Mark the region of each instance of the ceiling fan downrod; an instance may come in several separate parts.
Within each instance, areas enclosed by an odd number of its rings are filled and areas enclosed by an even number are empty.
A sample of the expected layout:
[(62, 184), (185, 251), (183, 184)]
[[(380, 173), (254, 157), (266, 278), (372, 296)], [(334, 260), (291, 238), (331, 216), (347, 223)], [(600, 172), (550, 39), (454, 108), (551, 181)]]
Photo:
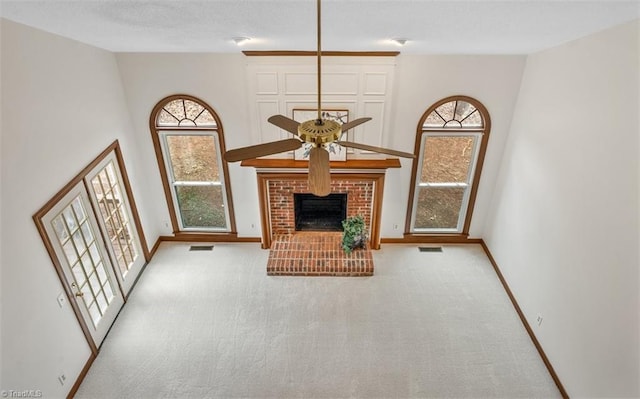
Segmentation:
[(317, 0), (317, 114), (316, 125), (323, 125), (321, 114), (321, 0)]
[(339, 139), (342, 133), (341, 125), (335, 121), (322, 118), (321, 85), (322, 70), (321, 59), (321, 0), (317, 0), (317, 119), (301, 122), (298, 128), (298, 136), (305, 142), (312, 143), (317, 147), (321, 147), (325, 144), (333, 142)]

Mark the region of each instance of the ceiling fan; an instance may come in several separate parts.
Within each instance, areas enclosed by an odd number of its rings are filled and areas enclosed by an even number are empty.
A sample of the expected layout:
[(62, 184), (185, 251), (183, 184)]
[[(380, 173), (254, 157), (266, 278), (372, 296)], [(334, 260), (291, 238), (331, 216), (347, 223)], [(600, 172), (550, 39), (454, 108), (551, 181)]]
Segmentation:
[(267, 121), (297, 137), (234, 149), (225, 152), (224, 159), (228, 162), (234, 162), (298, 149), (305, 143), (312, 144), (309, 154), (309, 167), (308, 177), (309, 191), (316, 196), (326, 196), (331, 192), (330, 161), (329, 153), (325, 147), (332, 142), (343, 146), (408, 158), (415, 158), (415, 154), (379, 147), (339, 140), (346, 131), (370, 120), (370, 117), (359, 118), (341, 125), (336, 121), (322, 118), (321, 107), (321, 0), (317, 0), (317, 118), (300, 123), (283, 115), (273, 115)]

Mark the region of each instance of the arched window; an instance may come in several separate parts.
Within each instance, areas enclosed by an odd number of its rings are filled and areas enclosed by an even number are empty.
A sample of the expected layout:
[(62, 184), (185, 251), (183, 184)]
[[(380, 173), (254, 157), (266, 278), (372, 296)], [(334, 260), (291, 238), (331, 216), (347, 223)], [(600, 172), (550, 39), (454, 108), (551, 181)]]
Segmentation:
[(407, 219), (408, 231), (414, 234), (432, 233), (436, 234), (449, 233), (468, 234), (469, 225), (490, 129), (490, 119), (486, 108), (475, 99), (463, 96), (453, 96), (438, 101), (425, 112), (419, 122), (415, 148), (418, 159), (414, 164), (412, 172), (412, 189), (410, 193)]
[(228, 175), (226, 163), (221, 160), (225, 150), (223, 131), (219, 118), (210, 106), (195, 97), (184, 95), (174, 95), (162, 99), (153, 109), (150, 120), (150, 126), (173, 226), (174, 232), (235, 232), (235, 227), (230, 190), (227, 185)]

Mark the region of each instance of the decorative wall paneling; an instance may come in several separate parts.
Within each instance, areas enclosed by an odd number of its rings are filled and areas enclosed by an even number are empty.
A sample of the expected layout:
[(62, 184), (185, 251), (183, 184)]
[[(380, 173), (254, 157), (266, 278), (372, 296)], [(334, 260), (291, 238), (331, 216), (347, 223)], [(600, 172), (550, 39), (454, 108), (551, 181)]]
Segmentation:
[[(322, 74), (321, 89), (323, 109), (343, 109), (349, 111), (349, 120), (361, 117), (373, 117), (372, 121), (355, 128), (347, 133), (347, 140), (378, 146), (386, 146), (385, 133), (390, 131), (390, 103), (393, 93), (394, 72), (396, 63), (394, 57), (384, 56), (335, 56), (322, 59)], [(317, 109), (317, 69), (316, 59), (313, 54), (302, 56), (268, 56), (247, 58), (247, 70), (249, 109), (252, 143), (261, 143), (289, 138), (290, 134), (270, 124), (267, 120), (271, 115), (280, 114), (293, 117), (293, 109)], [(368, 152), (349, 148), (349, 157), (357, 157)], [(293, 153), (274, 154), (273, 158), (293, 158)]]

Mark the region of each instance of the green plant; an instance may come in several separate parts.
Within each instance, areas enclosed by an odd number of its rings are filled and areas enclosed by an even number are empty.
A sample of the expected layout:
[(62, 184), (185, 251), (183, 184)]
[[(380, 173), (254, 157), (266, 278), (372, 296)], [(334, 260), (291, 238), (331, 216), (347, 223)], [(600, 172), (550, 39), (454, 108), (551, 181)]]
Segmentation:
[(342, 221), (343, 230), (342, 243), (342, 248), (347, 254), (351, 253), (353, 249), (366, 247), (367, 231), (364, 219), (362, 215), (357, 215), (348, 218)]

